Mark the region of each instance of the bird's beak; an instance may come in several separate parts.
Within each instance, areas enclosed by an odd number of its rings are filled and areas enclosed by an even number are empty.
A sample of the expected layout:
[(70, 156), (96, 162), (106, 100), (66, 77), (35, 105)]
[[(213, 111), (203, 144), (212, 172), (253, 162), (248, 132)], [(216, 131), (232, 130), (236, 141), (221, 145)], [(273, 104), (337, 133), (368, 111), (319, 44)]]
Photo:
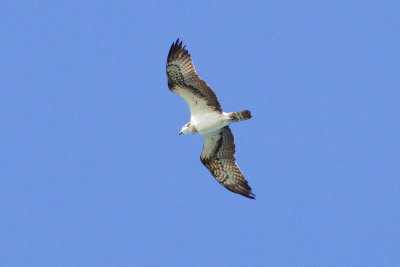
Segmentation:
[(179, 135), (183, 134), (182, 133), (181, 130), (178, 134)]

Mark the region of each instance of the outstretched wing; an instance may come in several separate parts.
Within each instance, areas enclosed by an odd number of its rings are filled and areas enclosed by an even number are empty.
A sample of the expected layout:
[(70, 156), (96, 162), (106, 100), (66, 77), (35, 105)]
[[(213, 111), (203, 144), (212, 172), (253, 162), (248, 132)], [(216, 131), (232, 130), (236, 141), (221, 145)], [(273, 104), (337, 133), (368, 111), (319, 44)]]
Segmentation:
[(171, 47), (167, 59), (166, 71), (168, 78), (168, 86), (170, 90), (182, 97), (189, 106), (192, 116), (203, 114), (209, 112), (215, 112), (222, 113), (221, 107), (214, 92), (212, 90), (197, 74), (193, 65), (190, 55), (181, 42), (180, 43), (178, 38), (177, 40)]
[(251, 191), (250, 187), (244, 176), (235, 161), (235, 149), (234, 138), (229, 126), (226, 126), (210, 134), (203, 135), (204, 143), (203, 149), (200, 157), (201, 161), (209, 170), (216, 180), (229, 190), (235, 193), (237, 193), (246, 197), (254, 199), (255, 195)]

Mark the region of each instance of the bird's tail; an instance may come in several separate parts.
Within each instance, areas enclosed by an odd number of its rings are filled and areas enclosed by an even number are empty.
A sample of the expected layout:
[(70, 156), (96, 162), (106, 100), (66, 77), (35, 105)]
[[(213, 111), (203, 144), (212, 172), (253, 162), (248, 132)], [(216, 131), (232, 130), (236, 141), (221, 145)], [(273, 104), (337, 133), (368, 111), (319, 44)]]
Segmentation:
[(230, 117), (231, 122), (238, 122), (243, 120), (247, 120), (252, 118), (252, 115), (250, 111), (248, 110), (243, 110), (241, 111), (228, 113), (229, 119)]

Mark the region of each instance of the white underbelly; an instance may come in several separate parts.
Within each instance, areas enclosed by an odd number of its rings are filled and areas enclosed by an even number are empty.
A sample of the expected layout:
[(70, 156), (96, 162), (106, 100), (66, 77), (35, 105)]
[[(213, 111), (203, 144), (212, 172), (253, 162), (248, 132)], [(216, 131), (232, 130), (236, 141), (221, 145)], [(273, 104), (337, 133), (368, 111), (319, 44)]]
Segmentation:
[(228, 120), (226, 118), (225, 114), (221, 114), (216, 116), (213, 114), (207, 115), (209, 114), (203, 116), (194, 118), (195, 117), (191, 117), (192, 123), (198, 132), (198, 133), (203, 134), (207, 134), (215, 131), (229, 124)]

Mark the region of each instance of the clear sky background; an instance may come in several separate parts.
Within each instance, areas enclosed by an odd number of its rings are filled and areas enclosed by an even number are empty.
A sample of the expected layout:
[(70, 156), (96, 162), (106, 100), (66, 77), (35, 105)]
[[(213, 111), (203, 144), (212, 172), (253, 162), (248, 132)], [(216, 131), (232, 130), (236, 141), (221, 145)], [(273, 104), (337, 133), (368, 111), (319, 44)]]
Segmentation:
[[(400, 1), (68, 1), (6, 1), (0, 3), (0, 264), (6, 266), (297, 266), (388, 266), (400, 263)], [(184, 101), (168, 90), (165, 66), (168, 49), (178, 36), (182, 39), (191, 53), (197, 72), (214, 89), (225, 112), (250, 109), (254, 119), (231, 125), (236, 143), (237, 161), (258, 199), (251, 200), (230, 192), (218, 184), (198, 159), (204, 142), (199, 135), (178, 136), (179, 131), (191, 116)]]

